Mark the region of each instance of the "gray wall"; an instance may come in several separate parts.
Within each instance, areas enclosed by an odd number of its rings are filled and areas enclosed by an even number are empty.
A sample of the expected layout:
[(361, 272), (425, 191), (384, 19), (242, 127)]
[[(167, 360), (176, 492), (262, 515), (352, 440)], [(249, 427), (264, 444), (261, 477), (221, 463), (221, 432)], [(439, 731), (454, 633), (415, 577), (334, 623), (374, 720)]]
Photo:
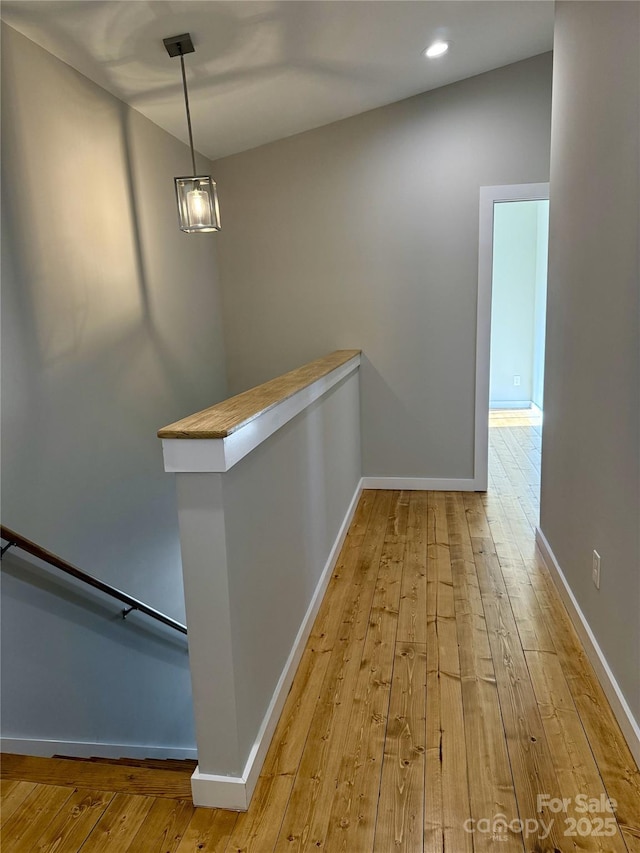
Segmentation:
[(218, 242), (230, 387), (234, 393), (338, 348), (362, 347), (365, 357), (361, 368), (364, 475), (467, 478), (473, 476), (474, 399), (479, 186), (548, 181), (551, 98), (551, 55), (543, 55), (459, 83), (215, 162), (225, 223)]
[(3, 750), (31, 754), (95, 755), (141, 757), (195, 757), (195, 740), (189, 666), (186, 638), (133, 613), (124, 623), (116, 604), (23, 559), (17, 551), (3, 557), (1, 592), (2, 646), (2, 730)]
[[(215, 236), (184, 235), (177, 228), (172, 179), (190, 163), (187, 147), (12, 29), (2, 26), (2, 391), (2, 522), (63, 557), (179, 619), (185, 618), (173, 478), (164, 474), (157, 428), (225, 396), (224, 365), (215, 260)], [(106, 615), (68, 620), (70, 593), (61, 586), (59, 605), (55, 591), (26, 572), (19, 576), (16, 564), (4, 587), (5, 605), (11, 615), (3, 624), (4, 684), (3, 734), (18, 737), (66, 737), (71, 732), (76, 740), (126, 739), (128, 743), (148, 743), (150, 735), (167, 745), (193, 745), (192, 721), (188, 703), (188, 663), (183, 652), (179, 666), (161, 654), (123, 655), (134, 634), (125, 625), (107, 626)], [(131, 719), (119, 728), (97, 726), (92, 709), (101, 702)], [(52, 666), (59, 676), (58, 690), (34, 705), (34, 685), (53, 677)], [(176, 701), (169, 708), (148, 685), (166, 680), (175, 687)], [(128, 685), (122, 693), (112, 691), (113, 681)]]
[[(246, 760), (319, 580), (361, 477), (361, 466), (359, 372), (354, 373), (286, 425), (223, 476), (232, 638), (237, 698), (239, 747)], [(247, 530), (247, 517), (252, 520), (252, 531)]]
[[(204, 774), (241, 775), (340, 529), (361, 478), (359, 376), (356, 370), (270, 436), (226, 473), (180, 473), (176, 474), (186, 597), (193, 645), (192, 666), (199, 767)], [(245, 429), (261, 431), (260, 418)]]
[[(638, 48), (640, 6), (636, 3), (561, 2), (557, 5), (551, 174), (547, 347), (542, 469), (541, 526), (636, 718), (640, 720), (640, 447), (639, 210), (640, 114)], [(601, 553), (601, 589), (597, 591), (591, 580), (592, 549)]]

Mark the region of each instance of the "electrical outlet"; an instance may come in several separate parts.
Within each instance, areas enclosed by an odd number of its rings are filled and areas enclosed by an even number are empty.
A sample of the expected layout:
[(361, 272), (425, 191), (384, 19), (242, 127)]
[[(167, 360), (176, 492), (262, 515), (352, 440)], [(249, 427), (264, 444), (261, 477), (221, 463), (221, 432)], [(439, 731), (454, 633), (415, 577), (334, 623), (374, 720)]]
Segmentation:
[(514, 375), (513, 378), (513, 385), (516, 386), (520, 386), (521, 384), (521, 379), (520, 375)]
[(600, 563), (601, 559), (599, 553), (595, 550), (593, 551), (592, 566), (592, 578), (593, 582), (597, 589), (600, 589)]

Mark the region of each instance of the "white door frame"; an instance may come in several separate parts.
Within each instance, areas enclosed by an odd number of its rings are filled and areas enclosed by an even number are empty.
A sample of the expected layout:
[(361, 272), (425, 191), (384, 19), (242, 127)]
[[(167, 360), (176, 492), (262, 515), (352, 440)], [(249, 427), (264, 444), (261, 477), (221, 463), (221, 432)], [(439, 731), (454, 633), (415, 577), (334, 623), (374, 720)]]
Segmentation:
[(476, 348), (475, 440), (474, 451), (474, 482), (476, 491), (486, 491), (488, 484), (488, 423), (490, 380), (491, 309), (492, 291), (494, 210), (494, 204), (498, 202), (549, 200), (549, 183), (533, 183), (514, 185), (480, 187), (478, 284)]

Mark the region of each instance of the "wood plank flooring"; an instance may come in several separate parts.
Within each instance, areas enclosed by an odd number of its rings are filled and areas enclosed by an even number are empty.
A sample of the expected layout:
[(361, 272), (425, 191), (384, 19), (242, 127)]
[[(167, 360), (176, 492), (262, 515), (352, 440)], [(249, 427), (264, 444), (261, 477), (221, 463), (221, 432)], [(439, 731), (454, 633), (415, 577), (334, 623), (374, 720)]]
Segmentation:
[[(158, 769), (94, 765), (91, 771), (68, 771), (70, 762), (7, 758), (2, 781), (2, 850), (17, 853), (297, 853), (322, 850), (335, 853), (470, 853), (475, 851), (640, 853), (640, 774), (534, 544), (540, 473), (540, 425), (530, 412), (493, 412), (490, 419), (490, 486), (487, 493), (364, 492), (288, 698), (248, 813), (194, 809), (188, 799), (188, 774), (158, 762)], [(577, 795), (616, 800), (616, 812), (581, 812)], [(551, 810), (564, 799), (566, 811)]]
[(1, 769), (3, 778), (11, 780), (24, 780), (44, 784), (58, 784), (61, 779), (65, 780), (66, 784), (74, 787), (124, 793), (143, 793), (150, 796), (174, 799), (185, 799), (191, 796), (190, 778), (184, 773), (136, 766), (116, 765), (109, 761), (97, 763), (58, 758), (41, 758), (17, 755), (3, 755)]

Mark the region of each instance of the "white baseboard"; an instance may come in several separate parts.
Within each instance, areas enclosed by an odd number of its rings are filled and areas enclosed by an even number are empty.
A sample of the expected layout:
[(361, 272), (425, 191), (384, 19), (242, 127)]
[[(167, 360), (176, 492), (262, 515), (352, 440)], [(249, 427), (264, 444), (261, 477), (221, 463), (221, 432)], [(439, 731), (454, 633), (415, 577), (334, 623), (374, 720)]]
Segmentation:
[(92, 742), (84, 742), (3, 737), (0, 740), (0, 751), (8, 753), (46, 757), (50, 757), (54, 755), (66, 755), (76, 757), (129, 758), (141, 759), (146, 758), (173, 759), (197, 759), (197, 748), (190, 748), (134, 745)]
[(362, 478), (358, 484), (318, 582), (280, 677), (241, 777), (231, 777), (202, 773), (198, 766), (191, 778), (193, 801), (196, 806), (244, 811), (248, 808), (277, 725), (316, 617), (353, 517), (363, 488)]
[(363, 477), (362, 482), (363, 489), (384, 490), (409, 490), (432, 491), (473, 491), (480, 490), (475, 479), (450, 479), (428, 478), (398, 477)]
[(489, 408), (491, 410), (523, 409), (528, 409), (532, 408), (532, 404), (531, 400), (511, 400), (503, 401), (497, 400), (495, 401), (490, 401)]
[(640, 728), (625, 698), (586, 618), (580, 607), (558, 562), (543, 532), (536, 527), (536, 542), (544, 562), (552, 577), (588, 657), (593, 667), (636, 762), (640, 767)]

